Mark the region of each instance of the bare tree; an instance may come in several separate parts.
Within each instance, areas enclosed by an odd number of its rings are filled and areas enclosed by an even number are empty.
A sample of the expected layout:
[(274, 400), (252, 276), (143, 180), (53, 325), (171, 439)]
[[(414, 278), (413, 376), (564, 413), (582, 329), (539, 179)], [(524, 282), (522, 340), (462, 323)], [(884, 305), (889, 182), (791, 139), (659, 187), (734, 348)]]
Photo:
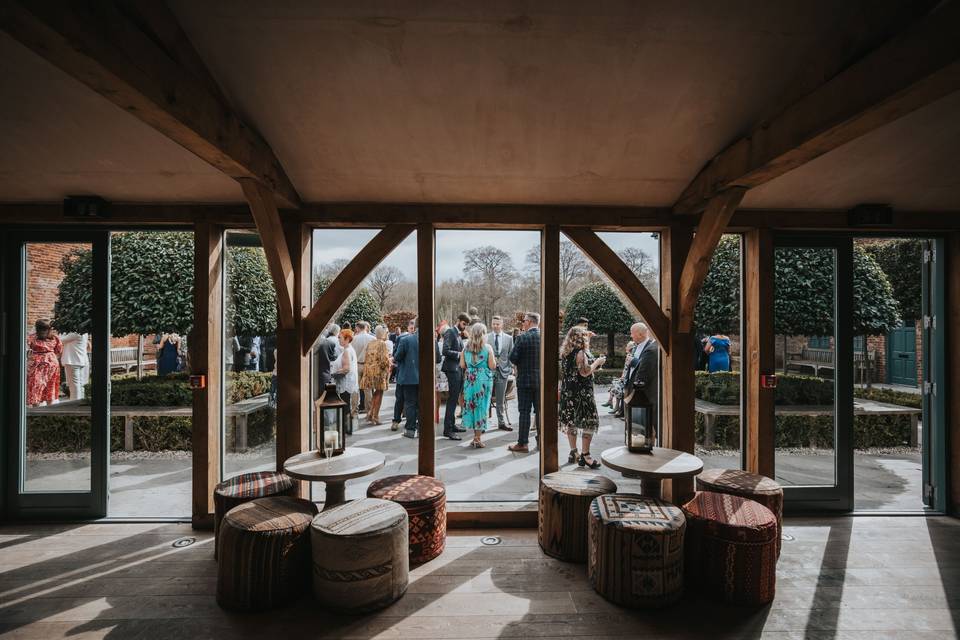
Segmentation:
[[(561, 238), (560, 245), (560, 280), (561, 298), (565, 299), (574, 282), (589, 275), (591, 268), (591, 264), (581, 251), (571, 241)], [(539, 243), (529, 250), (526, 256), (526, 262), (539, 272), (541, 251)]]
[(315, 268), (315, 278), (331, 281), (349, 264), (350, 260), (346, 258), (337, 258), (328, 263), (319, 264)]
[(628, 247), (618, 252), (618, 255), (652, 294), (656, 295), (658, 289), (657, 266), (653, 258), (641, 249), (637, 247)]
[(385, 311), (386, 301), (393, 289), (403, 281), (403, 272), (398, 268), (391, 265), (381, 265), (372, 271), (367, 280), (367, 285), (378, 301), (379, 308), (382, 314)]
[(464, 254), (464, 272), (471, 277), (473, 286), (481, 299), (483, 308), (483, 317), (488, 320), (496, 303), (505, 296), (510, 288), (516, 273), (510, 254), (493, 246), (483, 246), (468, 250)]

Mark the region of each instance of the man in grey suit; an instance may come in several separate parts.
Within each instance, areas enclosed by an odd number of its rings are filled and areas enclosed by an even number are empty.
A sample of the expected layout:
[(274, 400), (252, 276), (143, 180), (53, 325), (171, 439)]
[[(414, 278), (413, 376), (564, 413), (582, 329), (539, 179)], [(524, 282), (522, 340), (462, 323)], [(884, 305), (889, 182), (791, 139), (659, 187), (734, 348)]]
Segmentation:
[(494, 374), (493, 391), (498, 421), (498, 429), (506, 431), (513, 431), (513, 428), (507, 425), (507, 419), (505, 407), (505, 398), (508, 379), (513, 370), (509, 357), (513, 347), (513, 341), (512, 336), (503, 332), (503, 321), (500, 316), (494, 315), (491, 320), (492, 331), (486, 335), (487, 344), (492, 347), (496, 363), (496, 368)]

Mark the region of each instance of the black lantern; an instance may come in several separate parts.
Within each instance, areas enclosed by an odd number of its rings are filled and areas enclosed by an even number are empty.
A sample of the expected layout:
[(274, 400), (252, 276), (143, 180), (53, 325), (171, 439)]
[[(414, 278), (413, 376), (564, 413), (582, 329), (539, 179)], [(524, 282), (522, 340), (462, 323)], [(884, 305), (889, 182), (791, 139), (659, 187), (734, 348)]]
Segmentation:
[(625, 444), (630, 453), (651, 453), (656, 439), (656, 427), (652, 405), (628, 405), (624, 413), (625, 419)]
[(349, 409), (348, 405), (338, 396), (334, 385), (329, 385), (314, 404), (314, 437), (317, 449), (321, 457), (328, 458), (342, 454), (345, 448), (345, 427)]

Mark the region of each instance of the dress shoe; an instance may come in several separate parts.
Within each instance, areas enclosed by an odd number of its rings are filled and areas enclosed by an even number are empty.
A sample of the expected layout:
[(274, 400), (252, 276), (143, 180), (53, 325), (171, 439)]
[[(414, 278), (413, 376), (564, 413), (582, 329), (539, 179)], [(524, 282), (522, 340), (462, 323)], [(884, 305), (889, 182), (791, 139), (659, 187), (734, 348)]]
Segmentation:
[(392, 431), (396, 431), (399, 429), (400, 423), (398, 422), (392, 422), (391, 425), (391, 429)]
[(618, 418), (624, 418), (624, 413), (622, 412), (618, 412), (613, 414), (613, 417)]
[(454, 432), (459, 433), (464, 433), (468, 430), (467, 429), (457, 426), (456, 425), (453, 429)]
[(514, 428), (505, 424), (502, 424), (498, 425), (498, 430), (506, 431), (511, 432), (515, 429)]
[(418, 438), (417, 437), (417, 433), (414, 431), (408, 431), (406, 429), (402, 435), (407, 438), (414, 439)]
[(443, 434), (443, 436), (448, 439), (458, 441), (463, 440), (460, 436), (453, 432), (447, 432)]
[(527, 445), (514, 444), (507, 447), (511, 452), (520, 453), (529, 453), (529, 449)]

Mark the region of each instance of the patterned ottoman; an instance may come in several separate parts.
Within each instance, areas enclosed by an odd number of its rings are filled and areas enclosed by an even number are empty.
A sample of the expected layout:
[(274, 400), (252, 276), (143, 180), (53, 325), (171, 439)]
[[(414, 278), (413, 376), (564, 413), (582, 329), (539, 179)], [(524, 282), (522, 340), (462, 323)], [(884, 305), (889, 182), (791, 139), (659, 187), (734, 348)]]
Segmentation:
[(318, 508), (310, 501), (284, 496), (257, 499), (240, 505), (230, 510), (221, 522), (217, 580), (217, 602), (224, 608), (249, 611), (266, 609), (285, 604), (297, 598), (309, 587), (310, 540), (307, 532)]
[(685, 519), (681, 509), (663, 501), (635, 494), (610, 494), (595, 498), (591, 504), (588, 518), (589, 524), (588, 575), (591, 586), (606, 599), (617, 604), (630, 607), (662, 607), (676, 602), (682, 596), (684, 577), (684, 543)]
[(367, 491), (367, 497), (389, 500), (398, 503), (406, 510), (409, 520), (409, 560), (411, 564), (419, 564), (430, 560), (441, 554), (444, 549), (447, 530), (445, 488), (442, 482), (432, 477), (420, 475), (398, 475), (380, 479), (371, 483)]
[(683, 507), (688, 523), (686, 550), (687, 582), (710, 594), (719, 595), (724, 601), (736, 604), (759, 605), (772, 601), (775, 594), (777, 551), (777, 519), (770, 510), (757, 502), (729, 494), (701, 491)]
[(295, 483), (292, 478), (282, 473), (264, 471), (251, 473), (240, 474), (218, 484), (214, 491), (214, 511), (215, 559), (217, 556), (219, 541), (218, 531), (225, 514), (235, 507), (246, 502), (259, 498), (285, 495), (290, 496), (295, 494)]
[(540, 485), (538, 507), (538, 537), (540, 546), (545, 553), (559, 559), (574, 562), (585, 562), (587, 558), (588, 513), (594, 497), (617, 492), (616, 483), (603, 475), (579, 471), (559, 471), (543, 476)]
[(702, 472), (696, 479), (697, 490), (734, 495), (752, 500), (763, 505), (772, 511), (777, 519), (777, 554), (779, 558), (782, 540), (783, 489), (777, 482), (767, 477), (745, 471), (733, 469), (710, 469)]
[(311, 539), (313, 554), (313, 589), (316, 599), (326, 607), (336, 612), (361, 613), (383, 608), (399, 599), (407, 589), (409, 564), (408, 541), (408, 515), (398, 503), (372, 498), (363, 498), (325, 510), (314, 518), (311, 528)]

